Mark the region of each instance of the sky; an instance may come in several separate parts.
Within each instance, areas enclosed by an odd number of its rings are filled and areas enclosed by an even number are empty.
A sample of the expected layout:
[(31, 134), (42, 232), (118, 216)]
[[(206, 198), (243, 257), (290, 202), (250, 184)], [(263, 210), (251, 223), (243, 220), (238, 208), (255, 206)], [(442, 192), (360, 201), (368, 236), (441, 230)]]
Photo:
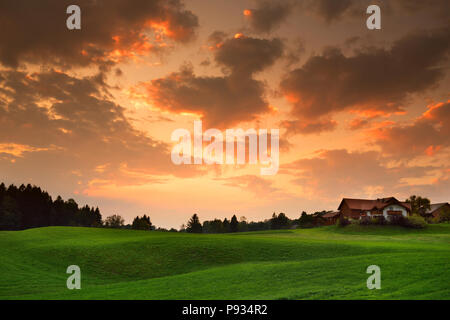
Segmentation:
[[(336, 210), (342, 198), (374, 198), (394, 196), (402, 201), (413, 194), (429, 197), (432, 203), (449, 201), (450, 189), (450, 42), (449, 1), (397, 0), (313, 0), (258, 1), (236, 0), (100, 0), (54, 1), (0, 0), (0, 174), (4, 184), (35, 184), (49, 192), (53, 197), (73, 198), (81, 205), (99, 206), (103, 216), (119, 214), (129, 223), (137, 215), (148, 214), (156, 226), (179, 228), (195, 212), (203, 220), (236, 216), (252, 221), (267, 219), (274, 212), (283, 212), (291, 218), (298, 218), (302, 211)], [(182, 128), (193, 132), (195, 120), (202, 120), (203, 129), (280, 129), (279, 171), (274, 175), (260, 175), (261, 164), (174, 165), (170, 151), (178, 143), (171, 140), (172, 131)], [(381, 30), (368, 30), (366, 8), (373, 3), (381, 8)], [(81, 30), (68, 30), (66, 7), (74, 4), (81, 8)]]

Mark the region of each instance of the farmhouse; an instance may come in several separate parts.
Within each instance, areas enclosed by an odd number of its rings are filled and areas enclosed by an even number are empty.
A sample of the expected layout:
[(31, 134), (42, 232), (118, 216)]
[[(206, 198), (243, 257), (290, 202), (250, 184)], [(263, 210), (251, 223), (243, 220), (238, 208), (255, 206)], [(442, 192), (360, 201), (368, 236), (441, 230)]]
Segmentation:
[(427, 209), (425, 213), (425, 216), (432, 218), (437, 218), (441, 217), (443, 211), (447, 209), (448, 210), (450, 210), (450, 204), (446, 202), (445, 203), (441, 203), (433, 204), (430, 205), (430, 209)]
[(364, 217), (378, 217), (382, 216), (389, 221), (391, 217), (400, 216), (406, 217), (411, 214), (411, 208), (408, 203), (399, 201), (393, 197), (389, 197), (387, 198), (382, 198), (372, 200), (366, 199), (355, 199), (343, 198), (338, 208), (340, 215), (349, 218), (356, 219), (360, 219)]

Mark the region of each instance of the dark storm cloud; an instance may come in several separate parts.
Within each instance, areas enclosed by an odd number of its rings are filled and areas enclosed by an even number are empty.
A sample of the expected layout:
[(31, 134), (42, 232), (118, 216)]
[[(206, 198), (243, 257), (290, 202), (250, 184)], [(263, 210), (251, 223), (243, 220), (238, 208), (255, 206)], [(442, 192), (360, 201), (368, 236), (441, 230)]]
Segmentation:
[(215, 46), (223, 42), (228, 36), (228, 34), (222, 31), (215, 31), (211, 33), (208, 38), (208, 42), (214, 46)]
[[(193, 38), (196, 29), (198, 25), (198, 19), (193, 13), (185, 9), (181, 0), (136, 0), (132, 1), (120, 0), (80, 0), (75, 2), (81, 9), (81, 30), (68, 30), (66, 26), (66, 8), (74, 2), (66, 0), (59, 1), (49, 0), (32, 1), (24, 0), (0, 0), (0, 63), (12, 67), (16, 67), (21, 63), (49, 63), (66, 67), (96, 64), (107, 66), (128, 57), (158, 51), (166, 47), (165, 38), (180, 42), (186, 42)], [(151, 30), (164, 33), (161, 38), (156, 34), (148, 34)]]
[(366, 9), (369, 4), (379, 4), (383, 1), (372, 1), (373, 3), (367, 0), (305, 0), (286, 0), (282, 1), (268, 0), (262, 0), (257, 2), (256, 8), (245, 9), (244, 14), (249, 21), (252, 31), (259, 33), (269, 33), (279, 27), (282, 23), (286, 21), (288, 17), (296, 12), (305, 13), (311, 12), (328, 22), (338, 20), (348, 14), (356, 14), (356, 11), (364, 15)]
[(343, 16), (344, 13), (357, 3), (353, 0), (338, 0), (340, 1), (332, 0), (316, 0), (312, 1), (306, 2), (306, 8), (310, 7), (319, 15), (323, 17), (326, 21), (330, 22), (334, 20), (338, 19)]
[(310, 0), (299, 0), (305, 4), (303, 8), (307, 9), (309, 8), (314, 11), (328, 22), (339, 20), (348, 16), (352, 16), (359, 17), (366, 14), (366, 10), (369, 5), (378, 5), (384, 14), (393, 15), (403, 14), (405, 12), (425, 12), (430, 13), (435, 17), (449, 19), (447, 14), (450, 10), (450, 2), (447, 0), (435, 0), (431, 1), (413, 0), (398, 0), (394, 1), (384, 0)]
[(278, 1), (262, 0), (257, 2), (256, 8), (246, 10), (246, 16), (250, 23), (252, 30), (259, 33), (268, 33), (279, 27), (284, 20), (291, 14), (297, 2), (293, 0)]
[(279, 27), (291, 15), (295, 12), (307, 13), (311, 12), (329, 22), (342, 18), (345, 14), (359, 10), (363, 15), (368, 4), (364, 8), (364, 4), (369, 1), (341, 0), (286, 0), (282, 1), (268, 0), (262, 0), (257, 2), (256, 8), (244, 10), (244, 14), (249, 21), (252, 31), (259, 33), (269, 33)]
[(310, 10), (314, 12), (319, 16), (329, 23), (343, 19), (350, 16), (355, 17), (361, 17), (366, 14), (366, 10), (369, 5), (378, 5), (380, 8), (383, 14), (394, 15), (402, 14), (406, 11), (409, 12), (424, 12), (431, 13), (433, 16), (441, 18), (443, 17), (448, 19), (447, 13), (450, 9), (450, 2), (447, 0), (397, 0), (395, 1), (383, 0), (303, 0), (298, 0), (301, 5), (301, 10)]
[(226, 76), (203, 77), (196, 76), (191, 67), (185, 66), (178, 72), (174, 72), (163, 78), (153, 80), (143, 84), (147, 91), (150, 102), (158, 108), (177, 113), (187, 112), (200, 114), (207, 125), (221, 128), (236, 123), (255, 120), (261, 114), (271, 111), (265, 96), (265, 87), (263, 82), (253, 79), (253, 74), (273, 65), (277, 59), (283, 55), (283, 44), (278, 38), (270, 40), (251, 38), (240, 35), (233, 38), (221, 41), (223, 34), (213, 33), (212, 40), (220, 42), (212, 46), (217, 64), (225, 69)]
[(443, 76), (445, 71), (445, 62), (448, 57), (450, 45), (450, 28), (410, 34), (393, 43), (392, 48), (365, 48), (361, 49), (350, 56), (346, 56), (337, 48), (328, 48), (320, 55), (313, 56), (301, 67), (289, 72), (281, 82), (281, 90), (293, 107), (292, 114), (304, 122), (316, 122), (323, 117), (328, 118), (333, 114), (345, 110), (350, 110), (367, 114), (388, 114), (403, 111), (405, 100), (410, 94), (422, 92), (436, 85)]
[(331, 23), (350, 18), (360, 18), (366, 16), (366, 10), (369, 5), (378, 5), (381, 9), (383, 14), (392, 15), (407, 13), (416, 13), (425, 12), (440, 19), (448, 19), (448, 13), (450, 10), (450, 2), (447, 0), (398, 0), (394, 1), (384, 0), (286, 0), (282, 1), (276, 0), (259, 0), (254, 8), (249, 8), (243, 13), (249, 21), (252, 31), (259, 33), (268, 33), (276, 29), (292, 15), (300, 13), (305, 14), (311, 13), (331, 24)]
[(264, 87), (262, 83), (248, 77), (242, 78), (236, 76), (210, 77), (200, 77), (195, 75), (190, 67), (184, 67), (178, 72), (172, 73), (164, 78), (152, 80), (146, 87), (149, 98), (154, 105), (161, 109), (176, 113), (192, 113), (201, 114), (202, 118), (208, 126), (221, 128), (227, 125), (237, 123), (241, 121), (248, 121), (256, 119), (257, 115), (269, 111), (268, 105), (264, 98)]
[(215, 60), (218, 64), (228, 68), (233, 74), (252, 74), (260, 71), (274, 64), (276, 60), (282, 56), (283, 52), (283, 44), (281, 40), (276, 38), (271, 40), (254, 38), (242, 36), (238, 38), (226, 39), (217, 50), (215, 54)]
[(396, 5), (400, 8), (408, 10), (414, 12), (426, 10), (431, 10), (437, 12), (439, 12), (448, 17), (448, 13), (450, 10), (450, 2), (447, 0), (399, 0), (392, 3), (392, 5)]

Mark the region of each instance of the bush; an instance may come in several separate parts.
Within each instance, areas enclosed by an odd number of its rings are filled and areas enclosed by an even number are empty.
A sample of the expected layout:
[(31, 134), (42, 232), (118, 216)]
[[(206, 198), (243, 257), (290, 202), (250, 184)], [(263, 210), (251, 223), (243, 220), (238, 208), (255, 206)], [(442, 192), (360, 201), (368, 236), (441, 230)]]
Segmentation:
[(344, 227), (352, 223), (346, 218), (341, 215), (339, 219), (338, 219), (336, 224), (337, 224), (338, 227)]
[(409, 228), (422, 229), (426, 227), (427, 225), (427, 224), (426, 220), (422, 217), (418, 215), (413, 215), (403, 219), (405, 220), (405, 224), (404, 226)]
[(313, 228), (316, 226), (312, 223), (308, 222), (306, 223), (301, 224), (297, 227), (300, 228), (305, 229), (309, 228)]
[(445, 222), (446, 221), (442, 221), (440, 217), (434, 217), (426, 221), (430, 224), (437, 224), (441, 222)]
[(381, 217), (376, 217), (372, 218), (373, 224), (378, 225), (386, 225), (387, 223), (387, 222), (384, 216), (379, 216)]
[(113, 216), (108, 216), (105, 220), (105, 227), (112, 228), (120, 228), (124, 226), (124, 219), (119, 215), (111, 215)]
[(360, 225), (384, 225), (386, 224), (386, 220), (383, 215), (379, 217), (366, 217), (362, 218), (359, 222)]
[(406, 218), (401, 215), (402, 216), (391, 216), (389, 222), (391, 225), (406, 226), (407, 226), (407, 222)]
[(389, 222), (391, 225), (396, 225), (408, 228), (422, 229), (426, 227), (427, 223), (425, 219), (421, 216), (416, 214), (413, 215), (408, 217), (398, 216), (400, 217), (391, 217), (391, 218)]
[(438, 219), (439, 222), (450, 222), (450, 210), (447, 205), (442, 211), (440, 217)]
[(365, 226), (373, 224), (372, 221), (373, 220), (368, 217), (363, 217), (360, 221), (359, 219), (359, 224), (361, 225), (365, 225)]
[[(413, 215), (408, 217), (398, 216), (394, 216), (390, 218), (389, 223), (391, 225), (395, 225), (404, 227), (409, 228), (422, 229), (427, 226), (427, 222), (422, 216), (418, 215)], [(383, 215), (379, 217), (371, 217), (373, 218), (366, 217), (362, 218), (358, 223), (363, 226), (374, 225), (385, 225), (388, 223)], [(346, 225), (341, 225), (344, 226)]]

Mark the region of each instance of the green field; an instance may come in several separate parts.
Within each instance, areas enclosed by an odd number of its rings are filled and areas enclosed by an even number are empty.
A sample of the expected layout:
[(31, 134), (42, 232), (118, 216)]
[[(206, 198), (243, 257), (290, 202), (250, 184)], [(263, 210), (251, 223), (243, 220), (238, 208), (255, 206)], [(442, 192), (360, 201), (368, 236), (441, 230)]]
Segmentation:
[[(345, 228), (338, 228), (334, 226), (310, 229), (214, 235), (66, 227), (52, 227), (0, 233), (0, 299), (450, 299), (450, 224), (430, 225), (426, 230), (413, 230), (394, 227), (371, 226), (367, 227), (352, 225)], [(368, 290), (366, 286), (366, 267), (373, 264), (381, 267), (381, 290)], [(78, 265), (81, 269), (81, 290), (67, 290), (66, 285), (66, 268), (70, 265)]]

